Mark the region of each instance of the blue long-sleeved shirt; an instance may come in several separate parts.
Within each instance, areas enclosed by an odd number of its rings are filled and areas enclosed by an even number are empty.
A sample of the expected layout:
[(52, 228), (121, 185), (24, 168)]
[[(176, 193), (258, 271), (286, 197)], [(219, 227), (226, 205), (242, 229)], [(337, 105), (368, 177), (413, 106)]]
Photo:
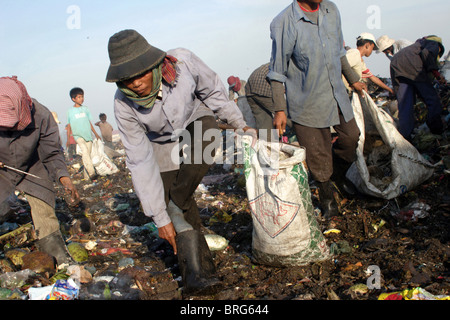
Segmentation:
[(119, 89), (115, 97), (115, 115), (122, 142), (125, 148), (127, 157), (127, 166), (130, 170), (135, 191), (139, 198), (145, 214), (151, 217), (159, 228), (171, 222), (166, 210), (163, 185), (160, 173), (178, 169), (179, 165), (171, 160), (171, 152), (178, 147), (178, 141), (172, 142), (172, 136), (176, 131), (185, 129), (190, 123), (203, 116), (214, 115), (236, 128), (241, 129), (246, 126), (242, 113), (234, 102), (229, 100), (227, 90), (216, 73), (194, 54), (187, 49), (175, 49), (166, 53), (178, 59), (178, 78), (175, 86), (171, 87), (163, 83), (162, 88), (162, 100), (157, 100), (151, 110), (140, 107), (125, 96)]
[(339, 118), (338, 107), (340, 108), (347, 122), (354, 117), (350, 101), (342, 79), (342, 68), (340, 59), (346, 54), (342, 32), (340, 14), (335, 4), (329, 1), (325, 0), (320, 4), (318, 24), (313, 23), (300, 8), (298, 2), (294, 0), (292, 4), (280, 13), (271, 23), (272, 53), (268, 78), (285, 84), (288, 114), (292, 121), (309, 127), (324, 128), (340, 124)]

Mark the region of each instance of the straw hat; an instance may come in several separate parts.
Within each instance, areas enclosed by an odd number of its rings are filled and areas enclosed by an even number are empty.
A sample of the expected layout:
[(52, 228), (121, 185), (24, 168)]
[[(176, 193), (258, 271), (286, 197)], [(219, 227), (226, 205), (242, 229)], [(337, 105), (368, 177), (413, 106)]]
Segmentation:
[(379, 50), (378, 48), (378, 53), (380, 53), (391, 47), (395, 42), (395, 40), (394, 39), (390, 39), (387, 35), (384, 35), (379, 38), (378, 37), (377, 43)]
[(110, 61), (110, 65), (106, 79), (107, 82), (118, 82), (132, 78), (154, 68), (160, 64), (166, 56), (165, 52), (157, 48), (150, 45), (144, 37), (134, 30), (124, 30), (117, 33), (110, 38), (108, 46)]

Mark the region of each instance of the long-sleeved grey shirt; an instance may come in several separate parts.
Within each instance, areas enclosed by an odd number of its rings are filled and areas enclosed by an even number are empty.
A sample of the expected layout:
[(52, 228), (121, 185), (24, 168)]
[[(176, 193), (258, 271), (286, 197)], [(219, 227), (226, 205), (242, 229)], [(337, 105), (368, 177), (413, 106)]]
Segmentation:
[(342, 79), (342, 73), (341, 58), (345, 56), (344, 41), (341, 28), (341, 20), (339, 11), (335, 4), (329, 1), (325, 0), (320, 4), (318, 24), (313, 23), (299, 7), (297, 0), (294, 0), (292, 4), (280, 13), (271, 23), (272, 53), (268, 78), (272, 81), (284, 83), (286, 88), (287, 105), (289, 117), (295, 122), (307, 126), (319, 128), (324, 128), (340, 124), (338, 107), (340, 108), (347, 122), (354, 117), (350, 101)]
[(177, 141), (172, 142), (172, 134), (177, 130), (183, 130), (191, 123), (202, 116), (214, 115), (236, 128), (243, 129), (246, 125), (241, 112), (234, 101), (228, 99), (228, 92), (218, 75), (191, 51), (184, 49), (174, 49), (166, 53), (178, 59), (178, 78), (174, 88), (162, 83), (162, 100), (157, 100), (152, 109), (147, 109), (140, 107), (125, 96), (122, 92), (118, 90), (115, 97), (115, 117), (127, 157), (126, 163), (131, 173), (134, 188), (140, 200), (145, 214), (153, 219), (158, 228), (170, 224), (170, 219), (166, 211), (164, 196), (163, 184), (160, 173), (178, 169), (179, 165), (171, 161), (171, 153), (174, 147), (178, 148)]

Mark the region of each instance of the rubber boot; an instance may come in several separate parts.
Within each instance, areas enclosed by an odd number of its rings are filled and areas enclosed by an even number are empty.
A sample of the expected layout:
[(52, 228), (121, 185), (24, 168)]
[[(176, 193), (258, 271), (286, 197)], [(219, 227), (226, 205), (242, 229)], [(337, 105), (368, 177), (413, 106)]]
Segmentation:
[(319, 189), (319, 200), (323, 215), (324, 219), (329, 219), (335, 216), (338, 216), (339, 214), (337, 203), (334, 197), (333, 187), (331, 181), (324, 182), (318, 183)]
[(333, 174), (331, 178), (336, 184), (340, 191), (345, 193), (346, 195), (351, 197), (356, 195), (357, 191), (355, 187), (351, 181), (346, 178), (346, 174), (349, 168), (351, 167), (352, 163), (349, 163), (344, 160), (334, 156), (333, 167)]
[(56, 259), (57, 264), (60, 265), (65, 263), (69, 264), (74, 262), (73, 261), (66, 246), (65, 242), (59, 230), (41, 239), (36, 242), (36, 246), (38, 250), (46, 253), (52, 256)]
[(190, 230), (177, 234), (176, 239), (178, 254), (178, 262), (184, 286), (185, 293), (205, 295), (215, 294), (220, 288), (220, 282), (215, 275), (216, 272), (215, 267), (209, 248), (203, 235), (198, 230)]

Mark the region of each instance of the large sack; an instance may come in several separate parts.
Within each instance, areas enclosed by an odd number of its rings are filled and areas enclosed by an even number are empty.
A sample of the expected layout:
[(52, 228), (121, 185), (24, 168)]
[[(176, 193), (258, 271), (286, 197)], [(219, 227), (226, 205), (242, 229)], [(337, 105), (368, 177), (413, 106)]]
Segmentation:
[(272, 266), (302, 266), (313, 262), (325, 260), (329, 257), (329, 249), (321, 232), (314, 213), (308, 179), (307, 171), (304, 164), (305, 156), (305, 149), (285, 144), (271, 143), (259, 140), (253, 148), (251, 144), (251, 138), (243, 136), (242, 141), (246, 182), (246, 188), (253, 220), (252, 253), (254, 262)]
[[(367, 93), (361, 98), (354, 92), (352, 99), (352, 103), (356, 121), (361, 132), (360, 138), (357, 150), (357, 159), (347, 173), (347, 177), (357, 188), (360, 192), (372, 196), (385, 199), (392, 199), (411, 190), (431, 177), (434, 171), (434, 167), (422, 157), (415, 147), (404, 138), (397, 130), (393, 119), (382, 109), (378, 107)], [(368, 141), (374, 131), (379, 137), (378, 141)]]
[(98, 139), (94, 139), (92, 147), (91, 156), (92, 162), (97, 173), (101, 176), (105, 176), (113, 174), (119, 172), (117, 167), (106, 154), (104, 151), (104, 143)]

